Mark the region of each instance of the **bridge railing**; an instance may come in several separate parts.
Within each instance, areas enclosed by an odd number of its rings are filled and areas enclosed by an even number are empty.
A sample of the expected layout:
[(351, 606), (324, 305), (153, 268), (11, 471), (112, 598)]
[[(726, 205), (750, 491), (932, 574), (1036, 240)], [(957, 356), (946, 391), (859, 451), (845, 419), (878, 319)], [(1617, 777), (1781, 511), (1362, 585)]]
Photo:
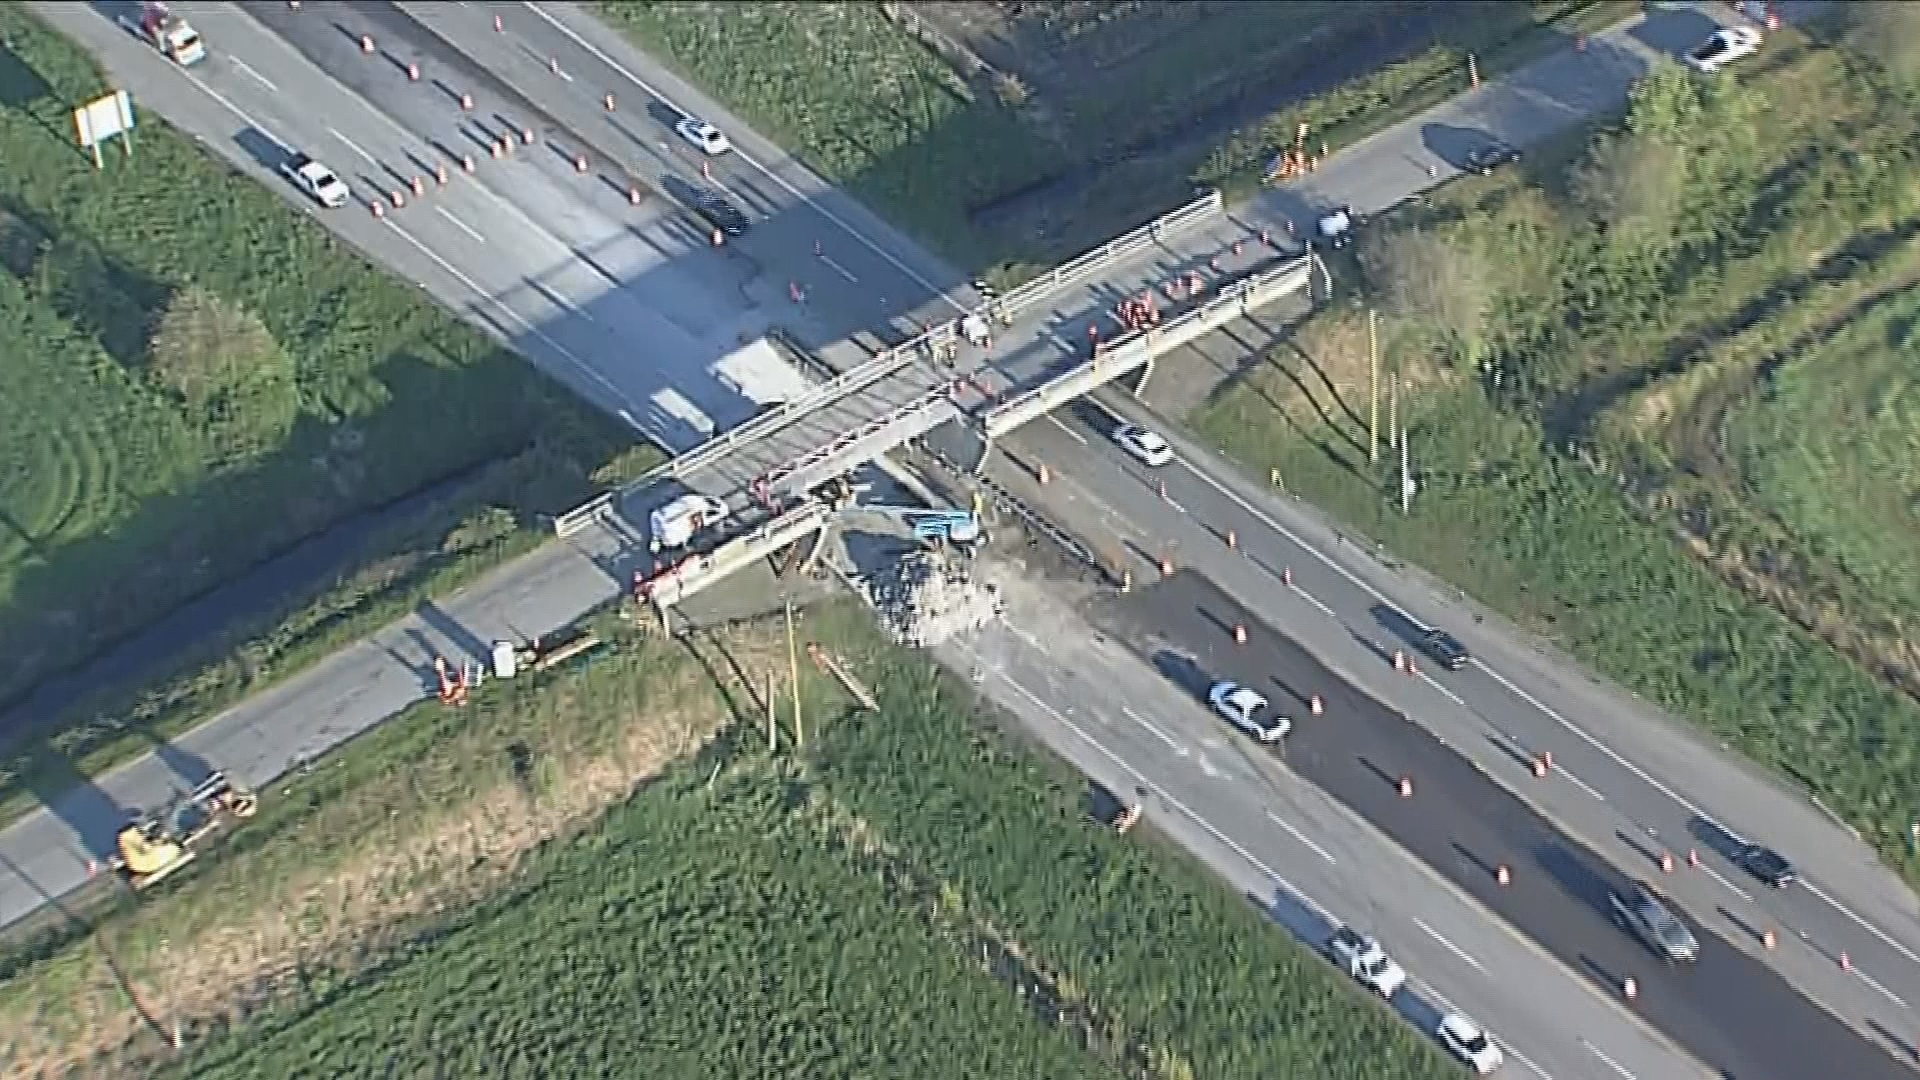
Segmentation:
[[(888, 378), (920, 359), (931, 359), (959, 341), (958, 317), (934, 326), (912, 340), (884, 352), (773, 407), (748, 422), (723, 433), (653, 469), (616, 492), (607, 492), (555, 518), (554, 529), (561, 538), (574, 535), (611, 510), (618, 498), (666, 480), (682, 478), (708, 466), (818, 410)], [(1009, 323), (1019, 314), (1048, 301), (1054, 293), (1078, 284), (1173, 234), (1223, 211), (1222, 195), (1217, 189), (1153, 221), (1086, 253), (982, 306), (978, 313)]]
[(1188, 204), (1088, 252), (1008, 292), (985, 306), (990, 314), (1007, 325), (1022, 313), (1050, 299), (1055, 292), (1071, 287), (1105, 270), (1113, 263), (1131, 256), (1159, 242), (1168, 235), (1223, 211), (1223, 196), (1215, 189)]
[(1097, 385), (1142, 365), (1148, 360), (1195, 339), (1236, 316), (1308, 285), (1314, 257), (1304, 256), (1272, 266), (1222, 288), (1213, 299), (1171, 319), (1162, 325), (1132, 333), (1100, 348), (1093, 358), (981, 413), (980, 418), (989, 436), (996, 437), (1026, 421), (1035, 410), (1057, 406), (1044, 400), (1059, 395), (1061, 387), (1080, 381)]

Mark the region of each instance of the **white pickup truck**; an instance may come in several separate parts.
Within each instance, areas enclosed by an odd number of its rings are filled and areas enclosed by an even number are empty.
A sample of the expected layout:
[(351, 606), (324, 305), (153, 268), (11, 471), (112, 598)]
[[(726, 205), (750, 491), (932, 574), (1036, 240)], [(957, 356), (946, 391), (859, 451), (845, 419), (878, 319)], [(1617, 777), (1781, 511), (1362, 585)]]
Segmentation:
[(1344, 926), (1334, 932), (1326, 947), (1327, 955), (1354, 979), (1388, 1000), (1406, 983), (1407, 976), (1404, 970), (1386, 954), (1377, 941)]

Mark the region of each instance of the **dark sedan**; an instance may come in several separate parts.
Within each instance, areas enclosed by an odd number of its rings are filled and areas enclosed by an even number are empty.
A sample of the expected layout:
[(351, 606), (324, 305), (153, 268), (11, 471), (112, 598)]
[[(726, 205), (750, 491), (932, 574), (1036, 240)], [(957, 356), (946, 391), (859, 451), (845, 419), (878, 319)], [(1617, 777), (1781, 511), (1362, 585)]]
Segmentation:
[(1463, 669), (1472, 659), (1468, 649), (1454, 637), (1443, 630), (1433, 629), (1423, 634), (1420, 640), (1420, 647), (1428, 656), (1448, 670), (1455, 671)]
[(696, 212), (709, 224), (728, 236), (741, 236), (748, 230), (749, 224), (747, 217), (741, 210), (725, 198), (716, 194), (709, 194), (700, 198), (695, 205)]
[(1783, 888), (1796, 881), (1796, 874), (1792, 866), (1783, 856), (1769, 848), (1755, 844), (1748, 844), (1742, 848), (1738, 855), (1738, 862), (1745, 870), (1762, 883), (1777, 888)]
[(1518, 161), (1520, 157), (1519, 151), (1510, 145), (1497, 140), (1493, 140), (1475, 148), (1467, 154), (1464, 164), (1466, 169), (1484, 175), (1489, 175), (1497, 169)]

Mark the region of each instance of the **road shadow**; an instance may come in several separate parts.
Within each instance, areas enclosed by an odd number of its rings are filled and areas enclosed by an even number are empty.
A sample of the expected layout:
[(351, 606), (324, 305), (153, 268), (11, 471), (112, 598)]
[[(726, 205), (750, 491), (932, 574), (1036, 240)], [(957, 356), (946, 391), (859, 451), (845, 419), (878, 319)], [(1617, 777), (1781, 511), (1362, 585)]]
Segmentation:
[(1532, 853), (1535, 863), (1570, 896), (1599, 914), (1610, 917), (1609, 897), (1614, 891), (1614, 885), (1594, 870), (1587, 862), (1562, 844), (1555, 842), (1536, 847)]
[(82, 848), (94, 859), (104, 861), (115, 852), (117, 834), (132, 815), (77, 767), (71, 759), (45, 739), (35, 739), (21, 761), (17, 759), (24, 785), (38, 803), (76, 835)]
[(1196, 699), (1203, 701), (1212, 684), (1212, 676), (1191, 656), (1168, 649), (1159, 649), (1152, 654), (1150, 661), (1155, 669), (1163, 677)]
[(1697, 815), (1689, 817), (1687, 825), (1688, 832), (1704, 847), (1731, 861), (1735, 862), (1747, 842), (1718, 823)]
[(233, 135), (233, 142), (262, 168), (277, 172), (289, 157), (289, 151), (270, 135), (250, 125)]
[(1254, 906), (1290, 932), (1304, 945), (1316, 952), (1320, 950), (1338, 927), (1328, 921), (1289, 891), (1276, 887), (1269, 896), (1247, 891), (1246, 897)]
[(1632, 37), (1650, 49), (1676, 59), (1687, 51), (1703, 43), (1718, 27), (1717, 23), (1698, 10), (1664, 6), (1650, 7), (1645, 19), (1629, 32)]
[(1376, 603), (1369, 607), (1369, 614), (1382, 629), (1408, 647), (1417, 648), (1429, 628), (1420, 624), (1395, 607), (1382, 603)]
[(177, 743), (154, 737), (152, 753), (172, 772), (176, 782), (173, 786), (176, 793), (190, 792), (210, 777), (216, 771), (211, 764), (198, 754)]
[(646, 113), (656, 122), (669, 129), (689, 116), (670, 104), (657, 98), (649, 97), (645, 109)]
[(1455, 169), (1467, 171), (1469, 156), (1477, 150), (1495, 145), (1496, 140), (1483, 129), (1433, 122), (1421, 125), (1421, 144), (1430, 152)]
[(416, 607), (415, 614), (428, 629), (442, 637), (469, 659), (484, 660), (491, 655), (491, 646), (449, 614), (437, 602), (428, 601)]
[(1877, 1036), (1884, 1040), (1893, 1048), (1898, 1051), (1898, 1055), (1912, 1063), (1920, 1064), (1920, 1047), (1911, 1039), (1895, 1034), (1873, 1017), (1866, 1017), (1865, 1023)]

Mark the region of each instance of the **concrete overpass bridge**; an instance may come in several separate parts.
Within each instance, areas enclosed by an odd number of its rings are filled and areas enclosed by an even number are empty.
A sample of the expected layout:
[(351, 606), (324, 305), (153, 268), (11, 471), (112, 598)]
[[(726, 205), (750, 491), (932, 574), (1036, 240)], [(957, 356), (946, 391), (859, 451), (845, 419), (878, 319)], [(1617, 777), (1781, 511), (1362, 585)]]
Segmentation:
[[(1217, 192), (1209, 194), (1003, 295), (991, 298), (858, 365), (814, 383), (809, 389), (647, 474), (556, 519), (556, 532), (564, 538), (603, 518), (625, 521), (632, 536), (643, 533), (647, 512), (677, 490), (690, 489), (725, 499), (733, 510), (732, 534), (671, 566), (656, 568), (648, 589), (662, 609), (830, 523), (831, 509), (812, 494), (818, 487), (948, 423), (977, 449), (972, 468), (984, 467), (995, 441), (1022, 425), (1125, 374), (1150, 372), (1154, 360), (1278, 299), (1309, 288), (1325, 271), (1289, 237), (1271, 235), (1232, 219)], [(1120, 301), (1150, 296), (1163, 316), (1147, 326), (1120, 318)]]

